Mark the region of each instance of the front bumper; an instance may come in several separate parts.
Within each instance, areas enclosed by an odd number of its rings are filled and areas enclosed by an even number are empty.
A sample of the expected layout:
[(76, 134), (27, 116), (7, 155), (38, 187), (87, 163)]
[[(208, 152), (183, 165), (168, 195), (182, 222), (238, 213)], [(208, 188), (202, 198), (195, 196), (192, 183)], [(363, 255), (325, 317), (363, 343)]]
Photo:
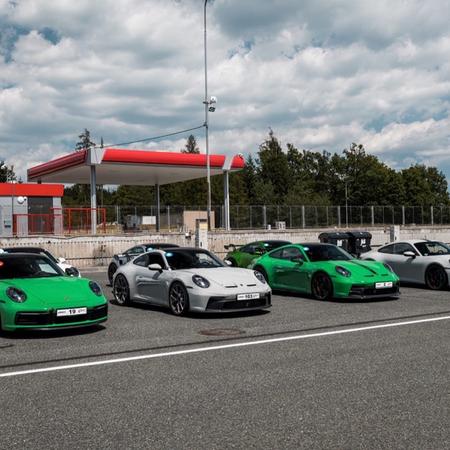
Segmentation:
[(209, 298), (205, 311), (206, 312), (239, 312), (244, 311), (265, 309), (271, 307), (271, 292), (269, 292), (260, 295), (260, 298), (248, 300), (237, 300), (236, 295), (230, 296), (213, 296)]
[(376, 289), (374, 285), (369, 286), (363, 285), (353, 284), (350, 289), (348, 294), (348, 298), (361, 299), (359, 300), (382, 298), (400, 298), (400, 287), (398, 282), (394, 283), (392, 288), (384, 288)]
[(94, 307), (87, 308), (87, 314), (75, 316), (71, 316), (57, 317), (56, 313), (56, 309), (52, 309), (41, 311), (17, 311), (10, 323), (7, 322), (2, 325), (4, 330), (11, 331), (22, 329), (54, 329), (80, 327), (94, 325), (106, 321), (108, 313), (108, 303)]

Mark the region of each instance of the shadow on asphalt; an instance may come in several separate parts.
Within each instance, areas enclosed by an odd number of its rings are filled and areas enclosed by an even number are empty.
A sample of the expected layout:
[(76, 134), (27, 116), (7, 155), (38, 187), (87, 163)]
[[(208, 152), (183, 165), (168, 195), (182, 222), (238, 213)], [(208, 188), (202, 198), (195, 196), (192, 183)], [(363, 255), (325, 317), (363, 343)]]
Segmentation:
[(362, 299), (348, 298), (343, 298), (339, 299), (335, 298), (328, 300), (319, 300), (310, 295), (290, 292), (274, 290), (273, 294), (283, 297), (297, 298), (303, 300), (326, 303), (377, 303), (389, 301), (394, 301), (400, 299), (398, 298), (391, 297), (381, 298)]
[(100, 324), (83, 327), (58, 329), (36, 330), (0, 331), (0, 337), (3, 338), (15, 340), (20, 339), (51, 339), (72, 336), (93, 334), (106, 329), (106, 327)]
[[(207, 312), (203, 313), (191, 312), (181, 317), (185, 318), (200, 319), (229, 319), (239, 317), (259, 316), (267, 314), (271, 311), (269, 307), (268, 309), (260, 310), (243, 311), (222, 313), (218, 312)], [(134, 301), (130, 305), (125, 307), (156, 312), (160, 312), (172, 317), (177, 318), (177, 316), (173, 315), (168, 307), (167, 308), (162, 306), (148, 304), (143, 302), (139, 302)], [(109, 300), (110, 304), (117, 305), (117, 302), (114, 300)]]

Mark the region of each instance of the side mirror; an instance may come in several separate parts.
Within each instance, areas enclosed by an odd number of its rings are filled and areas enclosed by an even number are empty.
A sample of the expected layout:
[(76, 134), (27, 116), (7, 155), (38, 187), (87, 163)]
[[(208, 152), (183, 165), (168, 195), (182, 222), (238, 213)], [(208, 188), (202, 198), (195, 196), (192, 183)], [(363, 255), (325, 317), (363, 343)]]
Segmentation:
[(226, 265), (231, 267), (232, 266), (232, 262), (230, 260), (226, 259), (224, 261)]
[(65, 273), (70, 276), (74, 276), (72, 277), (78, 276), (78, 271), (72, 267), (70, 267), (65, 269)]
[(411, 258), (415, 258), (416, 256), (416, 254), (412, 251), (406, 251), (402, 254), (406, 257)]
[(298, 257), (295, 257), (291, 258), (291, 261), (298, 264), (299, 265), (303, 265), (304, 262), (303, 259), (302, 259)]
[(66, 263), (66, 259), (62, 257), (60, 257), (56, 260), (60, 263)]
[(152, 265), (151, 263), (148, 267), (149, 270), (162, 272), (163, 269), (162, 268), (160, 264), (154, 263)]

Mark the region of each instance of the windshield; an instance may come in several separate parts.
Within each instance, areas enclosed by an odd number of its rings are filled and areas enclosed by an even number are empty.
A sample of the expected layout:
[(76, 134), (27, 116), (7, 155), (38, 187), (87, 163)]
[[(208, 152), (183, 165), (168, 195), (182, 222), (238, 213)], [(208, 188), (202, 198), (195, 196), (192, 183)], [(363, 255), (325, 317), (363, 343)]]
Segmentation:
[(414, 244), (419, 251), (423, 256), (450, 255), (450, 247), (442, 242), (422, 242)]
[(347, 260), (354, 259), (353, 257), (342, 249), (338, 247), (333, 245), (321, 244), (315, 245), (304, 245), (302, 246), (309, 259), (311, 262), (324, 261)]
[(195, 268), (211, 268), (224, 267), (225, 265), (220, 259), (205, 250), (188, 250), (175, 250), (165, 253), (166, 258), (169, 266), (172, 270), (188, 269)]
[(28, 255), (30, 256), (10, 257), (0, 257), (0, 279), (31, 278), (51, 277), (60, 276), (64, 276), (64, 273), (54, 263), (44, 256), (36, 255)]

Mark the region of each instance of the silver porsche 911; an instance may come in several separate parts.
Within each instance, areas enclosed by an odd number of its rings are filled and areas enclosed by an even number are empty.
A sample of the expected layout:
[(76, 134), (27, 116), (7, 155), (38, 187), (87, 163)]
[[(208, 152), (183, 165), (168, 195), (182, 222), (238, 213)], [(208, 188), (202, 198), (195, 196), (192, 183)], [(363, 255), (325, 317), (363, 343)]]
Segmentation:
[(374, 260), (381, 261), (390, 265), (401, 281), (424, 284), (431, 289), (444, 289), (449, 286), (450, 274), (450, 247), (446, 244), (438, 241), (422, 240), (408, 240), (404, 241), (398, 241), (384, 246), (378, 249), (362, 254), (361, 258), (367, 260)]
[(174, 315), (183, 315), (189, 311), (198, 312), (231, 312), (263, 309), (271, 306), (271, 290), (261, 274), (253, 270), (229, 267), (217, 257), (204, 249), (194, 248), (175, 248), (164, 250), (154, 250), (140, 256), (118, 268), (114, 275), (113, 282), (113, 292), (116, 302), (120, 305), (126, 305), (134, 301), (151, 303), (157, 305), (168, 306)]

